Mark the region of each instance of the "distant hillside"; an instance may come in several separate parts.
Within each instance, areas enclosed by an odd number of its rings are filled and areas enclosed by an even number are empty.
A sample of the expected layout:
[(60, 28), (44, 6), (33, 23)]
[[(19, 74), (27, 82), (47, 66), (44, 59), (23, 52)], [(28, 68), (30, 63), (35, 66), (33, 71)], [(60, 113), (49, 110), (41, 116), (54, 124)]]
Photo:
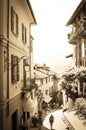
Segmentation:
[(64, 65), (60, 65), (62, 66), (56, 66), (51, 68), (51, 70), (52, 70), (57, 73), (60, 73), (64, 71), (64, 69), (68, 68), (70, 66)]

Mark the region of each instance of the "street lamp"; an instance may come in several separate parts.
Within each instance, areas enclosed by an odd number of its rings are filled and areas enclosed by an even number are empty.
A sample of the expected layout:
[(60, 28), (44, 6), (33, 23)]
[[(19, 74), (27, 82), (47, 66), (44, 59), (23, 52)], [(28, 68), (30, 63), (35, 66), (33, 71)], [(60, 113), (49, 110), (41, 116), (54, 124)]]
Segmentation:
[[(25, 55), (20, 57), (20, 58), (17, 56), (16, 55), (17, 59), (13, 65), (11, 64), (13, 63), (8, 63), (7, 58), (7, 53), (8, 52), (4, 51), (4, 67), (5, 71), (6, 69), (11, 67), (12, 65), (12, 69), (13, 68), (18, 65), (18, 62), (19, 64), (22, 59), (29, 59), (31, 58)], [(12, 56), (12, 55), (11, 54), (11, 56)]]
[(29, 64), (25, 64), (25, 71), (28, 72), (30, 71), (30, 65)]

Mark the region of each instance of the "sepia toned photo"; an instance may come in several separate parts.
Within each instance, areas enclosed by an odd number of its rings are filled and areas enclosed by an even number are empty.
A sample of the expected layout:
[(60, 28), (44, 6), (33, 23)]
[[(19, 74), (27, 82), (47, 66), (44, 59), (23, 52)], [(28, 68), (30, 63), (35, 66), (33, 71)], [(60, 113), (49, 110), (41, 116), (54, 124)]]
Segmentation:
[(0, 0), (0, 130), (86, 130), (86, 0)]

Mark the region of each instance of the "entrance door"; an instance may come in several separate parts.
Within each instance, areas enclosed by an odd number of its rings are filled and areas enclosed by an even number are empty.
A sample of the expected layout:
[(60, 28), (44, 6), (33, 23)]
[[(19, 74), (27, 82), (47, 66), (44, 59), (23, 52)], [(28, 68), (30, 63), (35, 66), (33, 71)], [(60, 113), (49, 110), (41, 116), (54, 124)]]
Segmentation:
[(12, 118), (12, 130), (18, 130), (18, 111), (17, 110), (13, 113)]

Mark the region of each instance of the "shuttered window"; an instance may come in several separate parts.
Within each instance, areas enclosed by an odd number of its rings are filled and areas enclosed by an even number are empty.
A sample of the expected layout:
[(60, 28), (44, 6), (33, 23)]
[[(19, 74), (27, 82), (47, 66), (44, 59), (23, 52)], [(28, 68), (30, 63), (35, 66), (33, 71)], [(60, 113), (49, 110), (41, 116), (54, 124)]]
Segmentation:
[(27, 41), (27, 35), (26, 28), (22, 22), (22, 42), (25, 44)]
[(18, 36), (18, 16), (16, 12), (14, 10), (12, 6), (11, 9), (11, 31), (12, 31), (14, 35)]
[(17, 83), (15, 82), (19, 81), (19, 69), (18, 56), (11, 55), (11, 73), (12, 83)]

